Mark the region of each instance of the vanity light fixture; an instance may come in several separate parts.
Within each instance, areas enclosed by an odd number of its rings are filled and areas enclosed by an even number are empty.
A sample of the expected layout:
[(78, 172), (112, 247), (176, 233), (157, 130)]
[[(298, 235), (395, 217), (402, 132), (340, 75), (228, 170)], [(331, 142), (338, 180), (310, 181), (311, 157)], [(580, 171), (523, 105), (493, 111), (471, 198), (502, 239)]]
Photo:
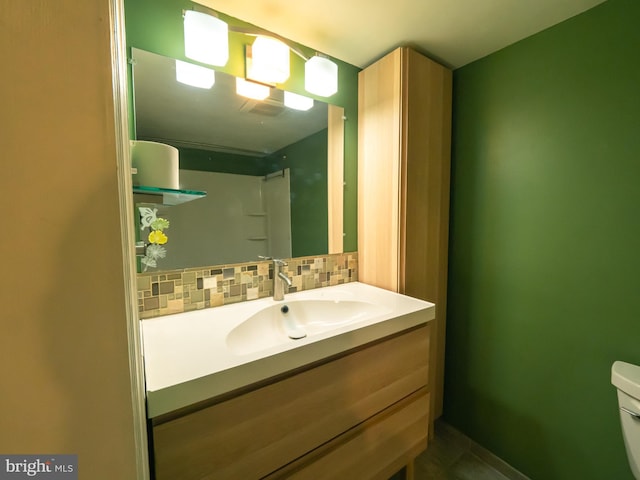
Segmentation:
[(284, 105), (289, 108), (302, 111), (306, 111), (312, 108), (315, 102), (311, 98), (301, 95), (286, 91), (284, 91)]
[(239, 95), (256, 100), (263, 100), (267, 98), (270, 94), (270, 89), (268, 86), (245, 80), (239, 77), (236, 77), (236, 93)]
[(186, 57), (209, 65), (222, 66), (226, 65), (229, 55), (228, 27), (227, 23), (211, 15), (191, 10), (184, 11), (184, 32), (185, 54)]
[[(280, 37), (260, 29), (239, 27), (231, 27), (232, 31), (257, 37), (251, 46), (247, 46), (245, 58), (246, 68), (246, 79), (271, 86), (287, 81), (290, 74), (290, 51), (299, 56), (305, 61), (305, 90), (317, 96), (328, 97), (334, 95), (338, 90), (338, 65), (325, 56), (318, 54), (309, 58), (299, 50), (297, 46)], [(225, 66), (229, 58), (229, 27), (227, 23), (212, 15), (187, 9), (184, 13), (184, 34), (185, 56), (198, 62), (216, 66)], [(268, 86), (260, 92), (259, 96), (268, 96)]]
[(338, 66), (334, 62), (323, 56), (317, 55), (307, 60), (305, 64), (305, 89), (311, 93), (319, 96), (328, 97), (334, 94), (338, 91)]
[(280, 40), (268, 36), (258, 35), (253, 44), (246, 47), (246, 79), (270, 85), (284, 82), (289, 78), (290, 72), (290, 50), (288, 46)]
[(215, 83), (215, 71), (211, 69), (179, 60), (176, 60), (176, 78), (178, 82), (199, 88), (210, 89)]

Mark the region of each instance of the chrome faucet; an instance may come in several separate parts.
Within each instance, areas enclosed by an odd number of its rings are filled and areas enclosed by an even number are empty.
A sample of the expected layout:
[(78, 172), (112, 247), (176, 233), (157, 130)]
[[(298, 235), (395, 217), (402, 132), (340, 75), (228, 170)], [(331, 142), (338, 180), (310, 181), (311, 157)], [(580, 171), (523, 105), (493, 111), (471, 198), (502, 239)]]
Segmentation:
[(287, 289), (292, 286), (292, 282), (290, 278), (282, 271), (282, 267), (286, 266), (287, 264), (284, 260), (278, 259), (273, 259), (274, 270), (273, 281), (273, 289), (274, 287), (273, 299), (277, 301), (284, 299), (285, 289), (285, 284), (287, 285)]

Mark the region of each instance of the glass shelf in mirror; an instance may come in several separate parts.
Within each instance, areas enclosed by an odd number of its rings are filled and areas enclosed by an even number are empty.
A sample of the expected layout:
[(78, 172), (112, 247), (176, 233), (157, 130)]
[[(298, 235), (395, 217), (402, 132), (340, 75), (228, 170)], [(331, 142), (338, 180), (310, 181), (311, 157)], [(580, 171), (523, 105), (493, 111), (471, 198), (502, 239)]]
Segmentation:
[(167, 206), (173, 206), (181, 204), (205, 197), (207, 192), (203, 191), (187, 190), (180, 190), (163, 188), (146, 186), (133, 186), (133, 194), (142, 194), (162, 198), (157, 198), (157, 201), (145, 201), (140, 202), (136, 201), (136, 203), (146, 203), (161, 204)]

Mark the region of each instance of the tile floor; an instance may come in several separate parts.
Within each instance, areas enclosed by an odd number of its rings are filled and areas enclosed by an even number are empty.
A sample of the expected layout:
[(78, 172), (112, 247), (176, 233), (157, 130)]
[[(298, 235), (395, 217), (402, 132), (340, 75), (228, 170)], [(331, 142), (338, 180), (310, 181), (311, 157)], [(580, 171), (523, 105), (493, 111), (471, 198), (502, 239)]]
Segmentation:
[(415, 459), (415, 480), (528, 480), (528, 478), (450, 426), (440, 420), (436, 422), (435, 437), (429, 444), (429, 448)]

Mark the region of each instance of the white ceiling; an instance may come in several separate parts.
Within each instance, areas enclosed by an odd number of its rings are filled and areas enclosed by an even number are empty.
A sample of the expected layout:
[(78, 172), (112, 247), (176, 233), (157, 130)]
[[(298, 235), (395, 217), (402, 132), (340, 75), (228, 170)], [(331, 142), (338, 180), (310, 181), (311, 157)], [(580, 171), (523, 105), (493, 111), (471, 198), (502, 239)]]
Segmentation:
[(433, 58), (452, 68), (457, 68), (489, 54), (602, 3), (605, 0), (395, 0), (391, 1), (371, 0), (196, 0), (201, 4), (268, 30), (301, 44), (359, 67), (365, 67), (399, 45), (411, 45)]

